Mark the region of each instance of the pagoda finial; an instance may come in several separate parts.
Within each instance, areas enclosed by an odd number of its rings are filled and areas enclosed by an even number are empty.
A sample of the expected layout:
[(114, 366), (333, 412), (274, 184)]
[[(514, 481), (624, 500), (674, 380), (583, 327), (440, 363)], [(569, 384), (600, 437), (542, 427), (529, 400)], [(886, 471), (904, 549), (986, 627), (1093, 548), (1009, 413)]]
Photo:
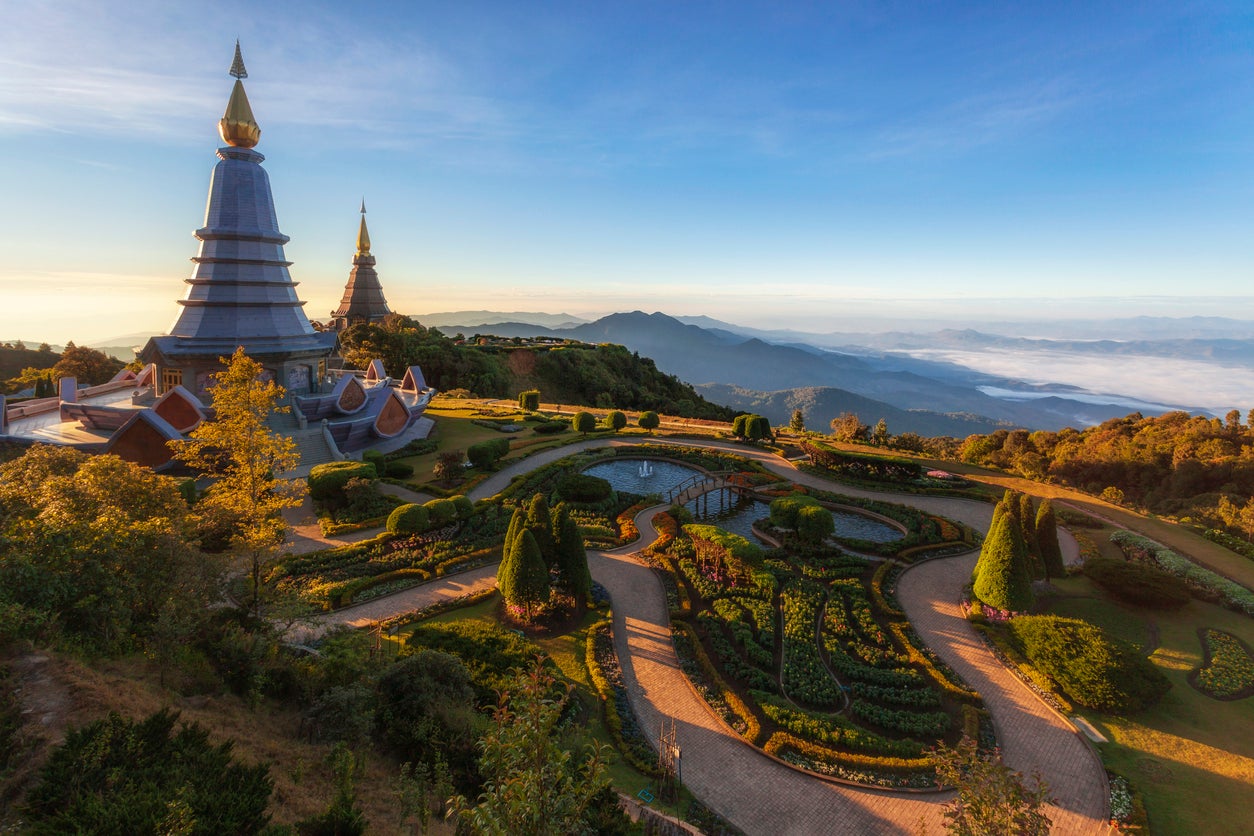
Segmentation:
[(243, 61), (239, 43), (237, 38), (234, 58), (229, 74), (236, 78), (235, 83), (225, 113), (219, 123), (219, 132), (225, 142), (230, 146), (246, 148), (252, 148), (258, 143), (261, 131), (254, 117), (241, 80), (248, 76)]
[(363, 197), (360, 211), (362, 216), (361, 218), (357, 242), (357, 255), (362, 256), (370, 256), (370, 240), (365, 217), (366, 211)]
[(237, 79), (242, 79), (248, 76), (243, 60), (239, 41), (237, 37), (235, 48), (234, 58), (230, 69), (229, 74)]

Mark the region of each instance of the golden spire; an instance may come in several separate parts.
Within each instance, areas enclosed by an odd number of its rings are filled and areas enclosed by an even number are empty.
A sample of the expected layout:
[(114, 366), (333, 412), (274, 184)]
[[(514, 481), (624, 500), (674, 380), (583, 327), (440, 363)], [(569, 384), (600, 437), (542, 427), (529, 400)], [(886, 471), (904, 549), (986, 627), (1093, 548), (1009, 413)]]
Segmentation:
[(370, 240), (365, 218), (366, 210), (363, 197), (360, 211), (362, 216), (360, 224), (357, 242), (357, 255), (370, 256)]
[(225, 142), (230, 146), (246, 148), (252, 148), (258, 143), (261, 131), (255, 120), (242, 83), (247, 74), (243, 61), (238, 40), (237, 40), (234, 58), (229, 72), (236, 80), (225, 113), (219, 123), (219, 132)]

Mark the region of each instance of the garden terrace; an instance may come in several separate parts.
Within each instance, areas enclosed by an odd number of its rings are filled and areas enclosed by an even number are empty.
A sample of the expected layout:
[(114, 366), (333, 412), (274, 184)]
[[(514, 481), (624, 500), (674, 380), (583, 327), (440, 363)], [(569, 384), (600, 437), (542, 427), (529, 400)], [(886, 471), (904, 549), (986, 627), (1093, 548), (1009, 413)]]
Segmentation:
[[(935, 779), (924, 749), (940, 740), (954, 743), (972, 722), (967, 713), (974, 707), (975, 732), (980, 733), (981, 700), (924, 650), (898, 610), (877, 606), (872, 584), (877, 575), (866, 559), (833, 548), (775, 549), (763, 555), (741, 538), (708, 526), (672, 524), (661, 525), (677, 535), (656, 557), (686, 607), (671, 608), (677, 647), (683, 667), (712, 708), (746, 738), (780, 759), (822, 774), (872, 786), (927, 788)], [(894, 518), (914, 526), (912, 546), (939, 542), (940, 530), (931, 517), (896, 510)], [(739, 570), (727, 555), (742, 549)], [(984, 721), (983, 736), (988, 741), (991, 727)]]

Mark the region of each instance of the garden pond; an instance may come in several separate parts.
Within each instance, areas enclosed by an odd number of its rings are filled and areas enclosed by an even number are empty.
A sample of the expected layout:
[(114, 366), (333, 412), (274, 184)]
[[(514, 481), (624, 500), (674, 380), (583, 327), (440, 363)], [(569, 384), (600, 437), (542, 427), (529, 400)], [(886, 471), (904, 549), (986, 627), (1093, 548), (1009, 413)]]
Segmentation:
[[(605, 479), (615, 490), (644, 495), (661, 495), (701, 474), (700, 470), (690, 466), (668, 461), (645, 459), (616, 459), (595, 464), (583, 470), (584, 474)], [(691, 501), (684, 506), (698, 520), (751, 539), (753, 523), (769, 516), (769, 502), (741, 498), (733, 491), (721, 490)], [(879, 543), (893, 542), (902, 538), (902, 532), (893, 526), (859, 513), (833, 510), (836, 537)]]

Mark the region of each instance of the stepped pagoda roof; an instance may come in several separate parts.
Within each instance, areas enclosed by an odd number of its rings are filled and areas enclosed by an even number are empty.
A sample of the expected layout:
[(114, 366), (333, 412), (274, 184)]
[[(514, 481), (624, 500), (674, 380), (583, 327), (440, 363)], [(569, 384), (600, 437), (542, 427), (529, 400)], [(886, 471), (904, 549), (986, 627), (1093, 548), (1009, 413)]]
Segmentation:
[(203, 363), (218, 367), (217, 358), (232, 354), (239, 345), (262, 363), (326, 357), (336, 347), (336, 334), (316, 331), (305, 314), (283, 248), (290, 239), (279, 230), (268, 174), (260, 165), (265, 156), (253, 150), (261, 135), (241, 81), (247, 76), (238, 43), (230, 73), (237, 79), (218, 128), (226, 146), (217, 150), (219, 160), (212, 173), (204, 225), (194, 232), (200, 246), (178, 317), (167, 335), (152, 338), (141, 353), (142, 361), (191, 370), (200, 378)]
[(347, 285), (339, 305), (331, 314), (336, 330), (343, 330), (352, 325), (364, 322), (379, 322), (392, 312), (387, 303), (375, 268), (376, 260), (370, 250), (371, 243), (365, 217), (366, 211), (363, 200), (361, 207), (361, 217), (357, 241), (357, 247)]

